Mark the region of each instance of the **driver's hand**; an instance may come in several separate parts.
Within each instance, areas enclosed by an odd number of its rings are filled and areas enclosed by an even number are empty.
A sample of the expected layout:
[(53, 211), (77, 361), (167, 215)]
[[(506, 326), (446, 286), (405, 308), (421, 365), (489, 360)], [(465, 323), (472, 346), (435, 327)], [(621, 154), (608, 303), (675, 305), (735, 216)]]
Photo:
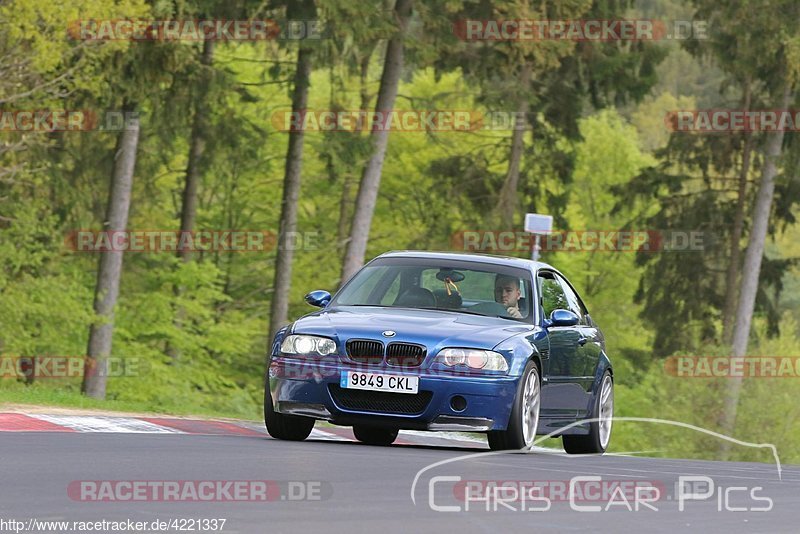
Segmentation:
[(522, 318), (522, 316), (518, 308), (516, 307), (507, 307), (507, 312), (511, 317), (516, 318)]

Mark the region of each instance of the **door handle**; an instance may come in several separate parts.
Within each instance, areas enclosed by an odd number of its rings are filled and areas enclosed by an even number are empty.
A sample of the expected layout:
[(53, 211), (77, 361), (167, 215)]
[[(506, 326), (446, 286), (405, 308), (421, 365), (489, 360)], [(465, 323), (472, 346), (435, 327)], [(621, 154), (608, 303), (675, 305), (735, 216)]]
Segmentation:
[(588, 339), (588, 338), (581, 336), (578, 340), (578, 344), (579, 346), (583, 346), (587, 343)]

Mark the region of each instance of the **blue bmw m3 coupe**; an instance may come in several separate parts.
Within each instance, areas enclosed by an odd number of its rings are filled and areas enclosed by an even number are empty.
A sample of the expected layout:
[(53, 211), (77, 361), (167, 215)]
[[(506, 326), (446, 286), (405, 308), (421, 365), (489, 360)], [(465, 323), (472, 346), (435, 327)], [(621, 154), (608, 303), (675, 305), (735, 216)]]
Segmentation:
[(531, 448), (537, 435), (560, 435), (568, 453), (603, 453), (609, 444), (613, 412), (613, 373), (602, 333), (576, 291), (563, 275), (545, 263), (516, 258), (467, 254), (402, 251), (383, 254), (369, 262), (333, 296), (325, 290), (314, 290), (304, 297), (310, 305), (322, 308), (279, 330), (272, 344), (265, 387), (265, 424), (271, 437), (298, 441), (308, 437), (317, 419), (352, 427), (357, 440), (374, 445), (390, 445), (401, 429), (485, 432), (492, 450)]

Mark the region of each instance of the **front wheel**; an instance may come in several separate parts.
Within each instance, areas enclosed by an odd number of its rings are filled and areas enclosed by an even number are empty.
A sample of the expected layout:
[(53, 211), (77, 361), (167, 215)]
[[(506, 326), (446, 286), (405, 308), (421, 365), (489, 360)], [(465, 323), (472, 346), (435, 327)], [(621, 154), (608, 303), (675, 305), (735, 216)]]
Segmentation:
[(264, 405), (265, 426), (270, 436), (277, 439), (293, 441), (301, 441), (306, 439), (310, 435), (315, 423), (315, 419), (299, 416), (282, 414), (274, 411), (272, 400), (268, 386), (265, 390)]
[(371, 445), (384, 446), (391, 445), (397, 437), (398, 433), (398, 429), (392, 429), (380, 428), (358, 425), (353, 426), (354, 435), (358, 441)]
[(590, 424), (590, 431), (588, 435), (562, 435), (562, 441), (565, 451), (570, 454), (601, 454), (606, 451), (610, 439), (613, 416), (613, 380), (609, 371), (605, 371), (594, 408), (591, 416), (593, 420)]
[(488, 431), (488, 442), (491, 450), (503, 450), (530, 449), (535, 439), (538, 425), (541, 395), (541, 385), (538, 368), (535, 362), (528, 361), (521, 377), (513, 405), (507, 430), (503, 431)]

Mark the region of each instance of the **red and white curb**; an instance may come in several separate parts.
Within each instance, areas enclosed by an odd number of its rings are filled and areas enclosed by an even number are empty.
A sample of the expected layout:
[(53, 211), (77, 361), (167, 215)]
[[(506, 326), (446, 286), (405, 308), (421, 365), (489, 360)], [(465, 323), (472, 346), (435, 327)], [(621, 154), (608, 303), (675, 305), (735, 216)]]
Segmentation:
[(165, 434), (243, 435), (262, 436), (263, 432), (231, 422), (174, 418), (110, 416), (102, 415), (60, 415), (38, 414), (0, 413), (0, 432), (69, 432), (92, 433), (132, 433)]
[[(254, 423), (158, 417), (133, 417), (98, 415), (67, 415), (0, 413), (0, 432), (66, 432), (89, 433), (137, 433), (171, 435), (182, 434), (268, 437), (263, 426)], [(395, 443), (399, 445), (430, 445), (477, 448), (486, 448), (485, 441), (475, 437), (461, 434), (446, 432), (435, 433), (414, 431), (401, 431)], [(309, 439), (314, 440), (349, 442), (356, 441), (351, 428), (345, 427), (324, 427), (313, 429)]]

